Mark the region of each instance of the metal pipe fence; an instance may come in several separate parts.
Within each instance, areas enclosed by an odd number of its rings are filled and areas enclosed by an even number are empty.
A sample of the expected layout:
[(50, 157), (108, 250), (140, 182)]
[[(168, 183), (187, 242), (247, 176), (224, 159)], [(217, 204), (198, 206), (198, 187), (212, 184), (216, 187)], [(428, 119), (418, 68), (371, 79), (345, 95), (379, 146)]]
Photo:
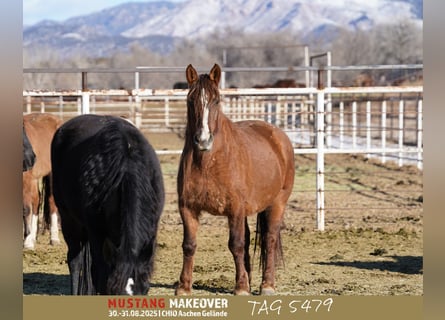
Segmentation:
[[(382, 163), (393, 160), (400, 166), (411, 163), (423, 170), (423, 86), (341, 87), (331, 87), (330, 80), (326, 86), (298, 88), (221, 88), (223, 112), (234, 121), (253, 119), (259, 119), (272, 123), (286, 132), (294, 145), (294, 153), (302, 155), (311, 154), (316, 156), (315, 178), (316, 216), (316, 226), (318, 230), (325, 230), (325, 197), (326, 193), (325, 182), (326, 177), (325, 160), (327, 155), (336, 154), (363, 154), (368, 157), (378, 157)], [(55, 72), (81, 73), (82, 77), (82, 89), (72, 90), (24, 90), (23, 112), (48, 112), (53, 113), (66, 120), (80, 114), (90, 113), (118, 115), (128, 117), (139, 129), (162, 132), (182, 132), (186, 124), (186, 101), (187, 90), (175, 89), (145, 89), (139, 87), (139, 74), (146, 72), (154, 73), (183, 72), (184, 68), (140, 67), (134, 68), (110, 70), (94, 69), (73, 69), (55, 70), (25, 69), (24, 73)], [(328, 71), (331, 80), (330, 72), (363, 70), (422, 69), (421, 65), (396, 66), (298, 67), (245, 68), (224, 68), (223, 72), (290, 71), (302, 71), (319, 76)], [(123, 90), (100, 90), (88, 89), (87, 74), (93, 72), (120, 72), (135, 73), (135, 89)], [(158, 155), (173, 154), (180, 154), (182, 150), (157, 150)]]
[[(369, 157), (375, 156), (386, 162), (389, 158), (396, 159), (399, 166), (409, 163), (415, 163), (420, 170), (423, 166), (423, 87), (379, 87), (357, 88), (327, 88), (323, 89), (307, 88), (221, 89), (223, 111), (233, 120), (260, 119), (271, 123), (283, 129), (289, 136), (294, 145), (294, 154), (316, 154), (316, 224), (318, 230), (324, 230), (325, 222), (325, 156), (329, 154), (365, 154)], [(184, 129), (186, 118), (186, 106), (185, 102), (187, 90), (160, 90), (137, 89), (130, 91), (123, 90), (77, 91), (62, 92), (24, 91), (24, 112), (53, 112), (66, 120), (79, 114), (90, 113), (123, 115), (132, 120), (141, 129), (160, 131), (179, 131)], [(178, 154), (182, 150), (157, 150), (158, 154)]]

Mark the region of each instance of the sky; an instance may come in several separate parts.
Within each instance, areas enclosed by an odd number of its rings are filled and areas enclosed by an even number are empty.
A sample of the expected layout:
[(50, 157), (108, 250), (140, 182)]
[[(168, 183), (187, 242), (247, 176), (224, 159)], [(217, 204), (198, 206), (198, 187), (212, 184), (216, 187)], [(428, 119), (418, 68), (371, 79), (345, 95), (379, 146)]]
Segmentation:
[[(87, 14), (128, 2), (145, 2), (160, 1), (158, 0), (23, 0), (23, 25), (30, 25), (46, 19), (58, 21), (62, 21), (72, 17)], [(167, 0), (174, 2), (181, 2), (185, 0)]]

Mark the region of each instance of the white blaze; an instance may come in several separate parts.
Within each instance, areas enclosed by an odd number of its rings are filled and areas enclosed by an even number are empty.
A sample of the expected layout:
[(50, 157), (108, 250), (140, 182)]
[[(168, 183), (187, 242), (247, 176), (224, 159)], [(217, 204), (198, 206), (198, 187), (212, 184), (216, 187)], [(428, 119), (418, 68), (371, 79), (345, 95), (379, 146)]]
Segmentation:
[(209, 112), (207, 96), (204, 89), (202, 89), (201, 96), (201, 100), (204, 110), (203, 114), (203, 118), (202, 129), (200, 139), (201, 141), (205, 141), (209, 139), (210, 137), (210, 131), (208, 123), (209, 121)]
[(131, 278), (129, 278), (127, 282), (127, 284), (125, 288), (127, 294), (132, 296), (133, 294), (132, 286), (134, 285), (134, 280)]

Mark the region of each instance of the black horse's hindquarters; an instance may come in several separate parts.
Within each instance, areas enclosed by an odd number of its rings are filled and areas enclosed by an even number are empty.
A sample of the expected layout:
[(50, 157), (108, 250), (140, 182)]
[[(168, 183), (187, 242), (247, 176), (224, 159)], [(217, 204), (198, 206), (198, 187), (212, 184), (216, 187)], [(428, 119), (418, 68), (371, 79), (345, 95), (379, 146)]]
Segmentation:
[(164, 189), (160, 165), (154, 150), (137, 128), (124, 119), (110, 116), (85, 115), (74, 118), (63, 125), (55, 134), (52, 145), (52, 158), (55, 201), (59, 207), (62, 223), (62, 231), (68, 246), (68, 259), (73, 294), (146, 294), (148, 290), (148, 281), (152, 275), (154, 249), (156, 241), (157, 226), (164, 202)]

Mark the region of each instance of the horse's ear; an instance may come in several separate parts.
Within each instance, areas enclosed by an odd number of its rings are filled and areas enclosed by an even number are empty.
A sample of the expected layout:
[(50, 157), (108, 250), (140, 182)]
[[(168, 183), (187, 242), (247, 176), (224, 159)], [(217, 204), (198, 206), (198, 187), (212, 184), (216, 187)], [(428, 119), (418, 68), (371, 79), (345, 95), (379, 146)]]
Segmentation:
[(186, 69), (186, 78), (189, 85), (189, 86), (191, 85), (198, 80), (198, 74), (194, 67), (190, 64), (189, 64)]
[(221, 69), (219, 65), (215, 63), (211, 70), (209, 74), (209, 76), (211, 80), (216, 82), (216, 84), (220, 84), (219, 83), (221, 76)]

